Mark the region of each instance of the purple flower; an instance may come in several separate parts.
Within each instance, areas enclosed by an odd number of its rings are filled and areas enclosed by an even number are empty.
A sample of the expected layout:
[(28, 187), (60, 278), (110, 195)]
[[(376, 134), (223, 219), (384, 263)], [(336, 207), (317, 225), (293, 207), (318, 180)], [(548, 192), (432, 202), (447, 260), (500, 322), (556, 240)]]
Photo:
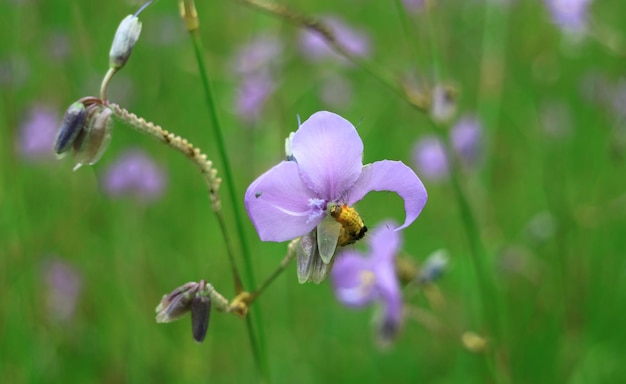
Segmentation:
[[(358, 57), (367, 57), (370, 53), (370, 39), (362, 32), (354, 29), (350, 27), (338, 18), (330, 17), (323, 17), (322, 20), (325, 26), (331, 30), (339, 44), (344, 47), (351, 54)], [(305, 57), (313, 61), (331, 59), (346, 63), (346, 60), (333, 50), (324, 38), (317, 32), (304, 29), (300, 35), (299, 40), (301, 51)]]
[(25, 158), (31, 160), (45, 160), (53, 157), (56, 132), (60, 124), (60, 117), (57, 112), (45, 106), (35, 106), (30, 111), (27, 118), (21, 125), (19, 134), (18, 149), (19, 153)]
[[(435, 136), (425, 136), (416, 143), (414, 147), (412, 156), (415, 167), (423, 176), (431, 180), (435, 181), (447, 178), (449, 171), (449, 160), (446, 153), (445, 147), (439, 138)], [(464, 117), (455, 124), (450, 133), (450, 138), (453, 150), (460, 158), (464, 165), (471, 167), (476, 164), (482, 155), (483, 147), (483, 130), (482, 126), (478, 120), (472, 117)]]
[(126, 152), (119, 157), (107, 170), (104, 176), (103, 183), (104, 190), (110, 195), (114, 197), (118, 197), (124, 195), (131, 195), (140, 200), (152, 200), (158, 198), (163, 192), (165, 186), (166, 178), (163, 170), (158, 166), (154, 162), (148, 155), (141, 151), (133, 149)]
[(267, 71), (251, 74), (244, 76), (243, 81), (239, 86), (237, 90), (236, 107), (237, 116), (244, 122), (248, 124), (254, 124), (260, 117), (264, 106), (274, 90), (275, 84), (273, 79)]
[(451, 139), (452, 145), (457, 154), (459, 155), (466, 165), (473, 165), (479, 160), (483, 150), (483, 128), (479, 121), (475, 118), (466, 116), (458, 121), (452, 129), (451, 134)]
[(366, 256), (353, 249), (349, 249), (340, 253), (331, 272), (331, 279), (335, 294), (339, 301), (350, 307), (359, 308), (374, 302), (380, 302), (383, 307), (383, 316), (379, 324), (381, 341), (390, 341), (397, 333), (402, 323), (402, 296), (395, 270), (395, 257), (401, 246), (402, 240), (398, 232), (392, 229), (396, 224), (390, 221), (380, 224), (367, 239), (370, 249)]
[(446, 178), (448, 174), (449, 168), (448, 160), (444, 146), (440, 139), (434, 136), (426, 136), (418, 141), (415, 145), (413, 151), (413, 161), (417, 171), (424, 177), (434, 181), (440, 180)]
[(581, 33), (585, 32), (587, 26), (588, 10), (591, 0), (546, 0), (546, 4), (551, 15), (553, 22), (566, 32), (573, 33)]
[(71, 319), (74, 314), (78, 297), (82, 286), (82, 280), (75, 268), (66, 262), (57, 258), (48, 261), (44, 264), (43, 271), (44, 291), (46, 294), (46, 303), (48, 314), (54, 319), (58, 321), (66, 321)]
[[(298, 268), (300, 281), (307, 281), (318, 254), (324, 265), (329, 267), (337, 246), (349, 244), (363, 237), (367, 229), (352, 206), (363, 198), (369, 191), (394, 191), (403, 198), (406, 215), (405, 222), (395, 230), (405, 228), (415, 220), (426, 203), (427, 193), (421, 181), (411, 169), (399, 161), (384, 160), (365, 165), (362, 164), (363, 144), (354, 126), (342, 117), (333, 113), (323, 111), (312, 114), (287, 141), (287, 160), (278, 164), (255, 180), (245, 193), (245, 204), (249, 215), (262, 241), (284, 241), (307, 235), (301, 245), (307, 248), (300, 253), (298, 263), (309, 267)], [(322, 281), (326, 271), (313, 280)], [(316, 242), (311, 239), (311, 234), (315, 234)]]
[(239, 49), (235, 55), (232, 66), (239, 75), (245, 75), (259, 71), (265, 71), (271, 64), (275, 63), (282, 53), (283, 49), (283, 43), (277, 37), (270, 35), (262, 35), (257, 37)]

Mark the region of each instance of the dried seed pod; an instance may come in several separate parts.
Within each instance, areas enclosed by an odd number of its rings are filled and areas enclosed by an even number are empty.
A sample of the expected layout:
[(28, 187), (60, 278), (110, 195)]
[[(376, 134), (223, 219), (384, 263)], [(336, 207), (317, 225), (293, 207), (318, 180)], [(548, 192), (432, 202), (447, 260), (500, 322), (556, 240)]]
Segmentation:
[(62, 155), (71, 148), (77, 137), (83, 128), (87, 115), (84, 104), (80, 102), (74, 102), (66, 111), (63, 118), (62, 124), (57, 133), (54, 145), (54, 150), (57, 155)]
[(74, 142), (73, 148), (74, 150), (74, 159), (76, 163), (75, 170), (86, 164), (93, 165), (99, 160), (111, 141), (111, 133), (113, 122), (111, 118), (112, 112), (111, 108), (94, 105), (90, 105), (87, 109), (87, 121), (82, 130)]

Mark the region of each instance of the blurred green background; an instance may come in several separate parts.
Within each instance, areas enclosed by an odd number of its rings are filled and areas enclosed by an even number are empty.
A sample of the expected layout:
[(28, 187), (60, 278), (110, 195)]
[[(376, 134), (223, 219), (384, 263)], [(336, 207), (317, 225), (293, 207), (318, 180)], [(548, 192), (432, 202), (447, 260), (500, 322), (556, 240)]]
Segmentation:
[[(626, 72), (626, 3), (595, 1), (590, 7), (587, 33), (577, 38), (553, 23), (543, 1), (432, 1), (432, 8), (406, 14), (409, 28), (405, 29), (395, 1), (284, 1), (308, 15), (334, 15), (371, 37), (370, 62), (394, 79), (412, 72), (433, 84), (435, 74), (458, 91), (458, 115), (473, 114), (484, 124), (485, 146), (481, 165), (461, 173), (461, 185), (472, 206), (488, 256), (488, 273), (497, 284), (498, 340), (478, 323), (479, 292), (467, 238), (450, 181), (424, 180), (430, 199), (418, 220), (404, 231), (403, 253), (419, 264), (435, 249), (445, 248), (451, 253), (449, 270), (437, 284), (446, 304), (436, 306), (422, 293), (407, 297), (407, 318), (401, 334), (389, 349), (377, 348), (371, 324), (374, 309), (350, 310), (337, 303), (329, 283), (299, 285), (292, 264), (252, 308), (262, 314), (270, 372), (273, 382), (418, 382), (625, 383), (626, 321)], [(182, 155), (117, 123), (111, 145), (99, 163), (73, 172), (71, 158), (27, 157), (20, 150), (21, 131), (33, 108), (49, 108), (61, 117), (66, 107), (82, 96), (96, 95), (107, 65), (110, 42), (121, 18), (139, 8), (137, 2), (117, 0), (102, 2), (3, 0), (0, 4), (0, 271), (0, 383), (255, 382), (257, 378), (243, 320), (214, 311), (205, 343), (193, 342), (188, 318), (164, 326), (154, 321), (154, 309), (163, 294), (184, 283), (204, 278), (229, 298), (234, 293), (223, 241), (200, 174)], [(283, 157), (284, 137), (317, 110), (332, 110), (356, 124), (365, 146), (364, 163), (394, 158), (412, 166), (411, 150), (417, 139), (432, 132), (428, 115), (417, 111), (357, 67), (324, 61), (309, 62), (300, 53), (297, 26), (227, 0), (197, 3), (208, 68), (213, 80), (241, 209), (247, 184)], [(142, 13), (143, 32), (127, 65), (111, 83), (109, 99), (197, 144), (222, 171), (191, 44), (173, 1), (159, 0)], [(234, 105), (239, 79), (232, 69), (236, 51), (261, 33), (275, 36), (285, 44), (274, 71), (275, 87), (254, 125), (241, 121)], [(167, 174), (167, 187), (159, 199), (147, 202), (132, 197), (110, 198), (102, 189), (104, 170), (126, 149), (141, 147)], [(270, 273), (283, 257), (287, 244), (261, 243), (249, 220), (244, 216), (257, 282)], [(392, 193), (373, 193), (357, 205), (369, 226), (387, 218), (403, 220), (402, 201)], [(56, 289), (46, 273), (55, 262), (70, 270), (77, 293), (68, 313), (58, 314)], [(319, 97), (321, 84), (328, 78), (343, 78), (352, 89), (350, 97), (332, 106)], [(466, 330), (487, 336), (487, 351), (471, 352), (461, 341)], [(232, 207), (222, 186), (224, 212), (231, 236), (236, 236)]]

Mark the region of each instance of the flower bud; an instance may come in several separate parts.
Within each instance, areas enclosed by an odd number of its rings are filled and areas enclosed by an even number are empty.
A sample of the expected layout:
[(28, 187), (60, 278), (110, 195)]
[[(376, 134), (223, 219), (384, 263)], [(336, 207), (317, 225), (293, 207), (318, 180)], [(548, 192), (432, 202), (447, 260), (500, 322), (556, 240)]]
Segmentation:
[(75, 170), (86, 164), (93, 165), (99, 160), (111, 141), (111, 133), (113, 122), (111, 118), (112, 112), (111, 108), (94, 105), (90, 105), (87, 109), (87, 121), (82, 130), (74, 142), (73, 148), (74, 150), (74, 159), (76, 163)]
[(129, 15), (123, 19), (116, 32), (114, 38), (110, 51), (109, 65), (113, 68), (119, 69), (123, 67), (129, 58), (133, 48), (140, 35), (142, 26), (136, 15)]
[(57, 134), (54, 145), (54, 150), (57, 155), (61, 155), (70, 149), (72, 145), (81, 131), (85, 123), (87, 114), (84, 104), (80, 102), (74, 102), (66, 111), (61, 126), (57, 132)]
[(420, 284), (426, 284), (431, 283), (438, 279), (444, 272), (447, 266), (449, 258), (448, 252), (444, 249), (440, 249), (432, 253), (425, 261), (420, 269), (417, 279)]
[(194, 340), (199, 343), (203, 341), (206, 335), (208, 329), (211, 307), (211, 299), (205, 289), (205, 283), (203, 279), (200, 283), (199, 289), (196, 293), (191, 304), (191, 311), (192, 333)]
[(447, 123), (454, 117), (457, 107), (457, 97), (456, 90), (450, 86), (438, 85), (433, 88), (431, 98), (431, 105), (430, 112), (432, 119), (439, 123)]
[(192, 303), (199, 288), (199, 284), (195, 282), (189, 282), (173, 290), (170, 294), (164, 295), (160, 303), (156, 308), (156, 321), (159, 323), (164, 323), (173, 321), (178, 319), (191, 310)]

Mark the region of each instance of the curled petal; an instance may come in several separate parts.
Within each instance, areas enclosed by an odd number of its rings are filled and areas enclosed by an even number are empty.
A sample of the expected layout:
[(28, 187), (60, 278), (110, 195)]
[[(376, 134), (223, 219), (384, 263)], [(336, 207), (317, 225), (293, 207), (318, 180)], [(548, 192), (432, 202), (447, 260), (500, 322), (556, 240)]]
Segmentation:
[(298, 166), (295, 162), (283, 161), (256, 179), (248, 188), (245, 195), (245, 205), (248, 213), (262, 241), (274, 241), (279, 242), (293, 239), (309, 232), (323, 219), (323, 211), (316, 196), (301, 179), (298, 172)]
[(389, 191), (396, 192), (399, 196), (403, 198), (406, 216), (404, 223), (395, 230), (403, 229), (412, 223), (419, 215), (427, 201), (427, 193), (423, 184), (413, 170), (400, 161), (383, 160), (364, 166), (361, 175), (350, 191), (347, 201), (347, 205), (352, 205), (361, 200), (369, 191)]
[(314, 114), (302, 124), (293, 137), (291, 144), (292, 153), (298, 163), (301, 175), (306, 184), (322, 198), (328, 201), (336, 200), (342, 197), (358, 179), (362, 168), (363, 144), (355, 128), (350, 122), (338, 115), (325, 111), (321, 111)]

